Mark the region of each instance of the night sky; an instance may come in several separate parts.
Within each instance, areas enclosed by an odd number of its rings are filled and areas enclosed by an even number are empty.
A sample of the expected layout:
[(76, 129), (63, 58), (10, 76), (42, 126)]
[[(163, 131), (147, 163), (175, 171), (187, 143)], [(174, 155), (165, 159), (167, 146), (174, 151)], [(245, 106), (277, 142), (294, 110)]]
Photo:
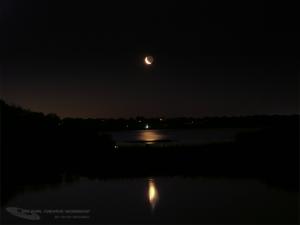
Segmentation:
[[(1, 97), (8, 102), (36, 111), (47, 113), (55, 113), (63, 117), (84, 117), (101, 118), (134, 117), (139, 116), (152, 117), (161, 116), (168, 117), (191, 116), (199, 117), (208, 116), (270, 114), (291, 114), (298, 113), (299, 95), (299, 56), (300, 28), (297, 7), (290, 5), (277, 4), (273, 1), (235, 1), (200, 1), (196, 4), (188, 1), (115, 1), (78, 2), (74, 1), (16, 0), (2, 0), (0, 4)], [(143, 60), (146, 55), (153, 55), (155, 63), (149, 67), (144, 65)]]

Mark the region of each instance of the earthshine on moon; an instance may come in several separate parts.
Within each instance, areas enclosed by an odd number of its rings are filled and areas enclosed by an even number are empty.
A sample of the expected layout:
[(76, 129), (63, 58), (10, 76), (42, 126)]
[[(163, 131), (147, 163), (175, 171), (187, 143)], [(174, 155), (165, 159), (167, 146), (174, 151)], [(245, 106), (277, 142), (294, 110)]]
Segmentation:
[(144, 61), (145, 61), (146, 66), (147, 65), (151, 65), (153, 63), (154, 59), (152, 56), (146, 56)]

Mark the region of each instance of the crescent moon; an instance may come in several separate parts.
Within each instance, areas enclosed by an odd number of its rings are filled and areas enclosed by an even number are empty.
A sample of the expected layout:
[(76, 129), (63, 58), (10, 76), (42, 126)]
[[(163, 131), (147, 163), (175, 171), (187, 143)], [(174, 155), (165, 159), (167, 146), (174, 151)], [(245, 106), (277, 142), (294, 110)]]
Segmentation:
[(147, 65), (151, 65), (152, 63), (153, 62), (149, 61), (148, 57), (145, 57), (145, 62)]

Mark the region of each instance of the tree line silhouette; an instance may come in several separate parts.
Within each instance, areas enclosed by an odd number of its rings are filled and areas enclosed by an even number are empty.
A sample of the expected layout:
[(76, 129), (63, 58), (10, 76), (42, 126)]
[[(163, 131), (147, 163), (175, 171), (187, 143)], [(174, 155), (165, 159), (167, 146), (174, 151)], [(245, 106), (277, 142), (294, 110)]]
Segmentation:
[[(147, 119), (142, 117), (131, 119), (76, 119), (68, 118), (62, 119), (53, 114), (44, 114), (9, 105), (0, 100), (1, 122), (1, 196), (4, 202), (25, 186), (60, 182), (62, 174), (75, 174), (83, 176), (102, 178), (123, 177), (180, 175), (187, 176), (210, 176), (251, 177), (263, 180), (266, 183), (291, 190), (298, 190), (299, 178), (299, 115), (284, 116), (280, 115), (269, 116), (229, 117), (204, 118), (200, 119), (190, 118), (176, 118), (172, 119), (160, 118)], [(218, 143), (206, 145), (189, 147), (166, 147), (162, 150), (149, 147), (129, 147), (115, 150), (115, 142), (110, 134), (111, 130), (142, 129), (144, 123), (151, 124), (151, 128), (164, 129), (168, 128), (185, 129), (231, 127), (250, 127), (261, 128), (255, 131), (238, 134), (234, 143)]]

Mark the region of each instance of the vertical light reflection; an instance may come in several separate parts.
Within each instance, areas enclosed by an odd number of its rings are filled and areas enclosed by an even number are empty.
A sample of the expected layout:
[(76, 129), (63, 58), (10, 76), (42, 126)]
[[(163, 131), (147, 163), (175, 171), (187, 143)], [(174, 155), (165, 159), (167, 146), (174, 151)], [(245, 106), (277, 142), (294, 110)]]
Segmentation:
[(154, 179), (150, 178), (148, 181), (148, 200), (152, 209), (153, 210), (154, 210), (157, 204), (159, 199), (159, 195)]

